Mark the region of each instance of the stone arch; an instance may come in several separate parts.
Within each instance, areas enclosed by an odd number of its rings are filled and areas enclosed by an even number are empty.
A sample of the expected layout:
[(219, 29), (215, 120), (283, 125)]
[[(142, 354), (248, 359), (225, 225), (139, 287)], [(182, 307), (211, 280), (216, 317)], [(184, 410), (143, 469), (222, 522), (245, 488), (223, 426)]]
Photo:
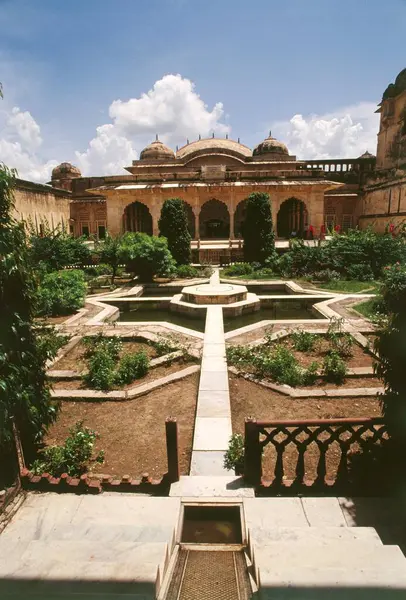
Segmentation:
[(236, 238), (243, 238), (243, 225), (245, 218), (246, 211), (247, 199), (242, 199), (237, 205), (234, 215), (234, 232)]
[(230, 214), (226, 204), (219, 200), (213, 198), (207, 201), (201, 206), (199, 223), (200, 221), (200, 239), (229, 239), (230, 233)]
[(126, 232), (141, 232), (152, 236), (153, 228), (152, 216), (147, 206), (141, 202), (135, 201), (125, 207), (123, 215), (123, 230)]
[(277, 234), (279, 238), (290, 238), (294, 232), (297, 237), (304, 237), (305, 230), (308, 225), (308, 212), (305, 204), (302, 200), (292, 197), (281, 203), (277, 216)]

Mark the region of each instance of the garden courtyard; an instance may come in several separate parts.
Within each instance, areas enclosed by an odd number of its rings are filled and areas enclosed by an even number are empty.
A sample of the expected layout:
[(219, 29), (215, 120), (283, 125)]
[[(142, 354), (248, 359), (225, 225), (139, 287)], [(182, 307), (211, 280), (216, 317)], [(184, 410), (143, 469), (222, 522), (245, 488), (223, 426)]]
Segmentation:
[[(398, 342), (406, 287), (404, 235), (377, 234), (370, 230), (334, 234), (312, 245), (294, 239), (279, 253), (275, 247), (268, 195), (254, 194), (247, 200), (247, 220), (258, 226), (245, 228), (244, 260), (227, 266), (191, 264), (191, 244), (182, 200), (169, 200), (170, 224), (165, 237), (128, 232), (92, 246), (63, 232), (32, 235), (24, 248), (33, 283), (29, 290), (30, 369), (25, 365), (26, 354), (21, 352), (22, 373), (31, 373), (33, 356), (38, 366), (35, 379), (25, 382), (32, 401), (22, 413), (17, 412), (10, 433), (10, 456), (16, 458), (18, 483), (9, 484), (13, 471), (2, 473), (9, 505), (13, 488), (18, 502), (28, 497), (25, 514), (32, 527), (35, 506), (48, 511), (47, 492), (57, 492), (64, 498), (94, 494), (104, 497), (79, 547), (85, 565), (93, 559), (107, 565), (99, 580), (110, 576), (114, 561), (111, 551), (98, 551), (94, 543), (111, 538), (119, 553), (129, 551), (135, 561), (143, 549), (151, 553), (147, 568), (129, 573), (130, 562), (124, 562), (123, 583), (147, 580), (144, 597), (170, 598), (187, 559), (185, 553), (214, 527), (215, 539), (227, 544), (233, 538), (233, 565), (240, 561), (238, 584), (249, 599), (265, 580), (270, 588), (276, 573), (267, 566), (276, 562), (282, 545), (295, 564), (301, 565), (303, 527), (315, 527), (308, 559), (319, 566), (322, 553), (329, 585), (345, 576), (354, 589), (369, 582), (379, 561), (385, 566), (374, 579), (378, 587), (392, 586), (392, 564), (397, 574), (396, 585), (406, 586), (401, 570), (406, 532), (376, 515), (365, 517), (357, 497), (390, 497), (402, 471), (401, 430), (394, 417), (398, 408), (389, 400), (399, 391), (389, 364), (400, 367), (392, 353)], [(43, 571), (49, 579), (73, 575), (75, 561), (54, 565), (49, 551), (40, 562), (29, 539), (26, 581)], [(116, 506), (122, 511), (101, 535), (102, 512), (112, 494), (117, 496)], [(8, 562), (20, 584), (24, 572), (15, 567), (16, 547)], [(120, 547), (121, 535), (130, 523), (135, 538)], [(209, 517), (222, 505), (224, 515), (239, 514), (237, 530), (232, 517)], [(129, 505), (137, 506), (136, 522), (127, 515)], [(356, 560), (352, 570), (346, 566), (347, 550)], [(18, 530), (18, 512), (6, 532)], [(31, 492), (45, 493), (42, 508)], [(292, 576), (280, 562), (283, 581)], [(164, 513), (155, 521), (152, 504)], [(67, 511), (75, 510), (75, 502), (67, 500)], [(367, 531), (352, 532), (362, 522)], [(120, 499), (132, 493), (128, 506)], [(196, 506), (205, 516), (192, 516)], [(56, 516), (56, 530), (65, 524)], [(12, 312), (12, 295), (6, 304)]]

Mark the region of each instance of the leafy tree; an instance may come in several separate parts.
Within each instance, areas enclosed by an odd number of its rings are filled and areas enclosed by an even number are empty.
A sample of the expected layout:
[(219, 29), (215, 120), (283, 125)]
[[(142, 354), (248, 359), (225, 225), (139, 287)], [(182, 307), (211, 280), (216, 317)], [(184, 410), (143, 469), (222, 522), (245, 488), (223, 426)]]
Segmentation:
[(162, 207), (161, 214), (158, 224), (159, 225), (160, 235), (166, 237), (168, 241), (168, 247), (174, 259), (179, 265), (186, 264), (190, 264), (191, 260), (191, 251), (190, 246), (191, 240), (191, 236), (188, 229), (188, 221), (184, 203), (180, 198), (173, 198), (165, 200)]
[(258, 192), (253, 192), (247, 199), (245, 219), (243, 225), (244, 253), (245, 262), (257, 262), (263, 265), (266, 259), (274, 253), (275, 249), (271, 209), (269, 197), (268, 193)]
[(91, 260), (91, 254), (89, 249), (84, 242), (85, 238), (75, 238), (60, 228), (53, 230), (47, 228), (44, 235), (38, 235), (35, 231), (31, 231), (30, 240), (30, 256), (33, 266), (43, 265), (45, 270), (50, 271), (55, 270), (59, 270), (66, 266), (80, 264), (78, 265), (88, 264)]
[(406, 354), (406, 266), (397, 264), (384, 269), (384, 283), (382, 289), (383, 304), (388, 312), (389, 316), (387, 322), (377, 334), (375, 345), (379, 358), (375, 366), (376, 373), (384, 382), (385, 392), (380, 398), (383, 411), (393, 438), (406, 446), (406, 381), (405, 376)]
[(12, 446), (12, 419), (14, 419), (21, 435), (25, 451), (28, 455), (34, 444), (40, 440), (46, 428), (56, 418), (57, 408), (51, 399), (47, 382), (45, 366), (47, 359), (54, 355), (55, 349), (51, 350), (49, 344), (39, 342), (33, 322), (35, 295), (35, 278), (33, 270), (28, 259), (28, 246), (23, 225), (18, 223), (11, 217), (16, 172), (0, 163), (0, 350), (0, 450), (4, 457)]
[(176, 272), (175, 262), (169, 250), (166, 238), (152, 236), (142, 233), (127, 233), (123, 235), (120, 246), (120, 261), (126, 264), (126, 270), (138, 276), (141, 281), (152, 281), (155, 275), (167, 277), (175, 276)]
[(107, 235), (104, 241), (100, 243), (97, 249), (99, 253), (101, 263), (105, 263), (111, 266), (112, 268), (111, 284), (114, 284), (115, 276), (116, 278), (118, 268), (120, 264), (120, 252), (122, 241), (122, 234), (114, 237)]
[(37, 293), (37, 314), (41, 316), (57, 316), (70, 314), (84, 306), (87, 288), (83, 271), (79, 270), (68, 270), (64, 271), (47, 273), (42, 277)]

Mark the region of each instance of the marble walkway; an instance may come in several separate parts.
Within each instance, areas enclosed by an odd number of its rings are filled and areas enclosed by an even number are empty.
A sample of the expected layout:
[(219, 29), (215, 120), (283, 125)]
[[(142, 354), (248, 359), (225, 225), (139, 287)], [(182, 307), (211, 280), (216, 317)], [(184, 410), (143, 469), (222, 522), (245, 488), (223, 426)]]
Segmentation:
[[(227, 449), (232, 432), (230, 403), (222, 308), (221, 306), (209, 306), (207, 310), (200, 380), (198, 395), (191, 465), (191, 476), (207, 476), (230, 475), (223, 467), (224, 454)], [(219, 285), (219, 271), (215, 270), (210, 279), (210, 285)]]

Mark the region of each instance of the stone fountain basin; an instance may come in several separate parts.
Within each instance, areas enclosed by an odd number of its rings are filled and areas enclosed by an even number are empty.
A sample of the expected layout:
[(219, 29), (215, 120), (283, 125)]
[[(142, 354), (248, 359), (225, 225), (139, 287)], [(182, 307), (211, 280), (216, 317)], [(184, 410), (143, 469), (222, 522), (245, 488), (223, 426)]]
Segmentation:
[[(221, 304), (224, 316), (225, 317), (234, 317), (259, 310), (261, 305), (260, 300), (256, 294), (251, 293), (247, 293), (246, 297), (242, 300), (231, 303), (225, 303)], [(204, 317), (208, 307), (214, 304), (210, 302), (205, 304), (185, 302), (182, 294), (176, 294), (170, 302), (169, 307), (171, 311), (185, 314), (196, 317)]]
[(198, 285), (184, 287), (181, 292), (183, 301), (187, 303), (202, 305), (207, 305), (211, 304), (222, 305), (231, 304), (243, 301), (247, 299), (247, 286), (230, 284), (202, 284)]

